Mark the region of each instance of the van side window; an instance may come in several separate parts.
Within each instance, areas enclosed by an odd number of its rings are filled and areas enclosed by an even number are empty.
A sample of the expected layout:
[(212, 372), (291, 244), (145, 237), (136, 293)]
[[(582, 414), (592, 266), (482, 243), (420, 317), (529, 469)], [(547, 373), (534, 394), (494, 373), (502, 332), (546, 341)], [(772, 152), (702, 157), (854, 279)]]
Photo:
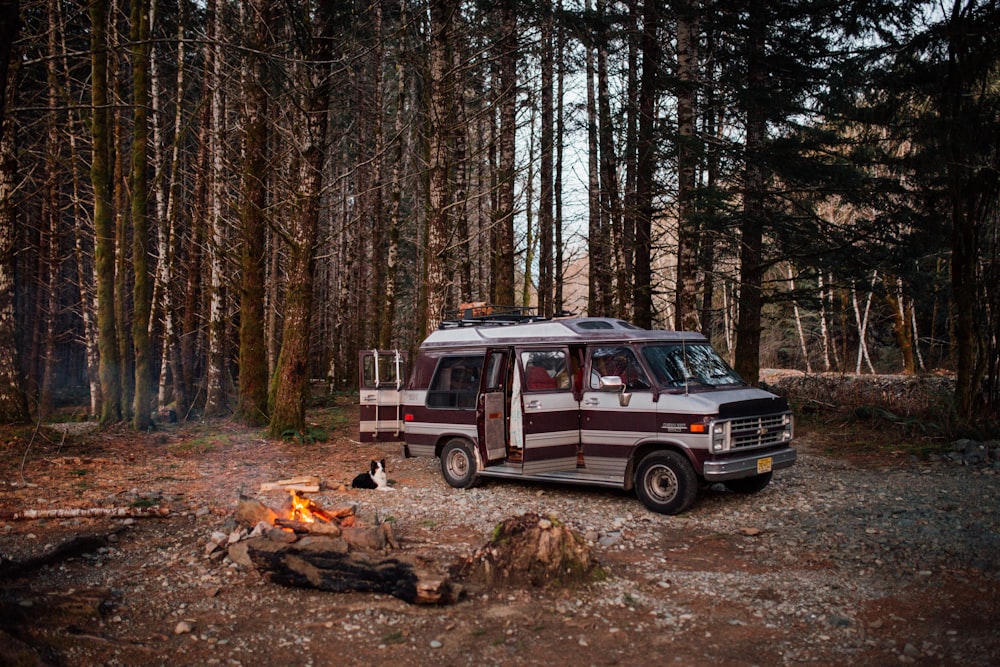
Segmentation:
[(431, 408), (452, 409), (475, 409), (479, 383), (479, 376), (484, 360), (484, 355), (443, 357), (439, 363), (429, 387), (427, 395), (427, 406)]
[(621, 346), (609, 346), (607, 347), (596, 347), (592, 349), (591, 361), (590, 388), (595, 389), (600, 389), (600, 377), (610, 376), (620, 377), (626, 388), (633, 390), (649, 389), (651, 386), (646, 373), (629, 347)]
[(570, 389), (570, 379), (565, 350), (547, 350), (521, 352), (521, 360), (524, 371), (525, 387), (526, 391), (553, 391)]

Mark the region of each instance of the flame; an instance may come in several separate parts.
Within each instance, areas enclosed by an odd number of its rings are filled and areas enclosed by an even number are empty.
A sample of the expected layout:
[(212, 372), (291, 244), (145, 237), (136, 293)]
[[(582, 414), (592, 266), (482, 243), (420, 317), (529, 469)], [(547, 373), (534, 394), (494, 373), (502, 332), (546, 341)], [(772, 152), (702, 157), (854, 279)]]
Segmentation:
[(295, 490), (290, 490), (292, 507), (290, 519), (308, 523), (312, 523), (316, 521), (316, 516), (309, 507), (313, 504), (309, 500), (298, 495)]

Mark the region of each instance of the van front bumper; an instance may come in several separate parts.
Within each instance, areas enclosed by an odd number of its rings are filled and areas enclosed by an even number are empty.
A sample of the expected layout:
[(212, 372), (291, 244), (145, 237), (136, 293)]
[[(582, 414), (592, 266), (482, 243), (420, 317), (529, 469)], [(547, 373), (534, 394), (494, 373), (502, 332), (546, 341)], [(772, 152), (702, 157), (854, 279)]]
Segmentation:
[(770, 470), (776, 470), (789, 467), (795, 463), (797, 456), (796, 451), (788, 445), (777, 449), (768, 449), (721, 459), (714, 459), (706, 460), (703, 465), (703, 476), (707, 482), (717, 482), (754, 476), (759, 474), (759, 466), (764, 459), (770, 459)]

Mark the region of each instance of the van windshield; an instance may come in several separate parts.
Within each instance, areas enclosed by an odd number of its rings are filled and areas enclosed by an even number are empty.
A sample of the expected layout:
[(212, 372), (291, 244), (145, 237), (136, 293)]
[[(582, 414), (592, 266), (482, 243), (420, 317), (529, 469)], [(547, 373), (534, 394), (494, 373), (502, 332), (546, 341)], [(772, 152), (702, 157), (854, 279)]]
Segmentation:
[(668, 387), (680, 387), (698, 385), (710, 387), (741, 385), (745, 384), (738, 374), (707, 344), (663, 344), (645, 346), (642, 350), (643, 356), (661, 386)]

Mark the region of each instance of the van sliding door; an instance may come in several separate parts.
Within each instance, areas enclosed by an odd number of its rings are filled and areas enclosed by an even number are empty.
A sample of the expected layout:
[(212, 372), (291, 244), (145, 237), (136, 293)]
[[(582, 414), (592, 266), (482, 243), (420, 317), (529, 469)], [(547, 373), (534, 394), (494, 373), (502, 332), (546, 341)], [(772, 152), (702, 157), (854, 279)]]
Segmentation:
[(398, 350), (366, 350), (359, 353), (359, 364), (360, 440), (364, 442), (387, 441), (398, 441), (403, 439), (403, 425), (401, 405), (401, 395), (406, 376), (406, 354)]
[(485, 455), (487, 462), (499, 462), (508, 457), (508, 393), (510, 370), (510, 351), (505, 348), (489, 348), (485, 357), (479, 397), (477, 420), (481, 453)]
[(512, 399), (512, 411), (522, 409), (520, 425), (511, 420), (512, 442), (515, 427), (520, 427), (523, 441), (523, 474), (532, 475), (576, 470), (580, 440), (579, 419), (579, 405), (572, 389), (570, 358), (567, 347), (518, 348), (518, 366), (521, 381), (516, 384), (516, 394)]

